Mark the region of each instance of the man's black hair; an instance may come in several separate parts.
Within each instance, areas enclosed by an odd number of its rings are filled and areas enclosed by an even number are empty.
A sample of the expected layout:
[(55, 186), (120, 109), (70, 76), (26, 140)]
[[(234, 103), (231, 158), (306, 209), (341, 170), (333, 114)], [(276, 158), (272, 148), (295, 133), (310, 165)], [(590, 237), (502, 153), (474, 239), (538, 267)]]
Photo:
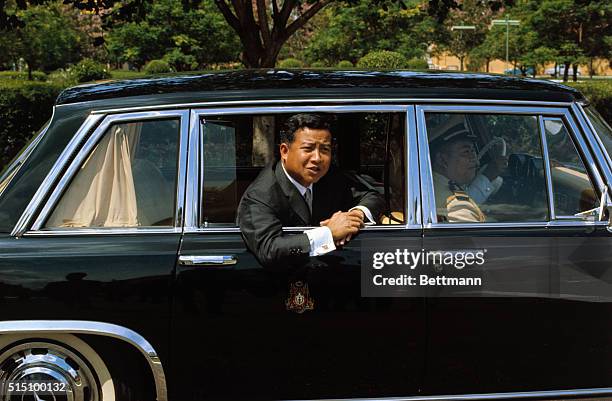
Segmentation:
[(280, 133), (280, 143), (285, 143), (289, 144), (293, 142), (295, 138), (294, 137), (295, 132), (302, 128), (321, 129), (329, 130), (332, 122), (331, 116), (317, 113), (300, 113), (292, 116), (286, 121), (284, 126)]

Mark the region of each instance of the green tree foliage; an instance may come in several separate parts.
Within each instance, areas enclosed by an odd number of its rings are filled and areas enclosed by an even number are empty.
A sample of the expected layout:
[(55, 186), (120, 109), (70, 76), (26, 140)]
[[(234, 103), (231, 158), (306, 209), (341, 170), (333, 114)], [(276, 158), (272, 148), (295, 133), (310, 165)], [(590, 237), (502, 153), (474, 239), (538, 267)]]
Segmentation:
[(80, 59), (80, 46), (86, 39), (77, 29), (74, 15), (67, 15), (61, 4), (56, 2), (47, 5), (31, 7), (16, 14), (23, 25), (15, 30), (13, 47), (17, 55), (23, 58), (27, 63), (30, 76), (32, 71), (38, 69), (45, 71), (49, 71), (66, 66), (70, 63), (75, 62)]
[(575, 81), (578, 64), (591, 60), (597, 57), (610, 57), (610, 41), (605, 39), (612, 36), (612, 3), (608, 0), (547, 0), (539, 1), (531, 0), (530, 2), (538, 5), (529, 18), (530, 27), (536, 34), (541, 45), (558, 51), (558, 63), (566, 66), (563, 79), (567, 82), (569, 67), (573, 66)]
[(406, 58), (401, 53), (383, 50), (381, 51), (374, 51), (367, 54), (358, 61), (357, 67), (363, 69), (399, 69), (406, 68), (407, 64)]
[(197, 69), (198, 63), (195, 56), (191, 54), (186, 54), (179, 48), (173, 48), (172, 50), (164, 55), (163, 60), (168, 63), (170, 67), (177, 71), (187, 71)]
[(538, 69), (544, 70), (545, 65), (558, 58), (558, 51), (554, 49), (544, 46), (539, 46), (529, 51), (521, 58), (522, 66), (532, 66), (534, 73), (534, 78), (537, 73)]
[[(554, 62), (567, 66), (577, 67), (577, 64), (589, 62), (592, 70), (592, 63), (595, 58), (601, 57), (610, 59), (612, 46), (610, 27), (612, 11), (612, 2), (600, 0), (524, 0), (500, 11), (504, 12), (495, 18), (502, 18), (507, 15), (511, 19), (520, 19), (520, 26), (510, 26), (509, 37), (509, 59), (512, 65), (525, 73), (529, 67), (534, 67), (534, 73), (549, 63)], [(480, 68), (494, 59), (505, 59), (505, 39), (506, 29), (502, 26), (495, 26), (490, 29), (482, 43), (470, 51), (470, 68)], [(456, 11), (451, 11), (452, 16)]]
[(422, 1), (411, 0), (401, 3), (393, 1), (361, 0), (350, 6), (344, 3), (335, 3), (321, 12), (320, 28), (315, 32), (310, 42), (304, 51), (304, 57), (310, 61), (323, 60), (330, 65), (334, 65), (343, 60), (348, 60), (354, 63), (370, 51), (385, 50), (398, 52), (406, 58), (424, 58), (427, 46), (430, 29), (429, 25), (430, 19), (424, 10)]
[(140, 70), (147, 60), (152, 59), (160, 58), (164, 55), (160, 53), (164, 50), (157, 46), (161, 28), (156, 26), (151, 26), (147, 21), (138, 23), (132, 22), (111, 30), (106, 40), (106, 44), (110, 60), (118, 64), (126, 62), (132, 64), (136, 69)]
[(18, 64), (19, 56), (18, 40), (15, 31), (8, 30), (4, 31), (0, 31), (0, 69), (8, 69)]
[(116, 63), (128, 62), (139, 69), (149, 60), (164, 59), (178, 71), (198, 68), (207, 68), (214, 64), (238, 60), (240, 48), (238, 38), (228, 25), (211, 0), (202, 1), (197, 7), (185, 11), (181, 0), (161, 0), (146, 4), (143, 20), (124, 23), (111, 29), (106, 41), (108, 51), (112, 61)]
[[(216, 6), (227, 23), (239, 38), (242, 49), (240, 56), (244, 65), (248, 67), (273, 67), (284, 44), (300, 29), (329, 4), (334, 3), (349, 6), (361, 4), (363, 0), (285, 0), (281, 2), (277, 0), (258, 0), (246, 1), (224, 0), (181, 0), (182, 16), (188, 17), (191, 11), (200, 9), (204, 6), (212, 4)], [(152, 7), (159, 3), (165, 3), (169, 0), (154, 1), (150, 0), (63, 0), (67, 4), (71, 4), (78, 9), (94, 11), (98, 14), (103, 10), (112, 10), (109, 16), (105, 18), (107, 27), (120, 23), (141, 22), (146, 20)], [(385, 12), (387, 3), (399, 4), (402, 9), (410, 10), (413, 3), (419, 3), (419, 7), (433, 21), (443, 21), (451, 10), (459, 6), (462, 2), (455, 0), (369, 0), (374, 4), (381, 4)], [(20, 9), (34, 4), (44, 3), (50, 0), (0, 0), (0, 29), (15, 24), (6, 3), (16, 3)], [(200, 36), (189, 35), (199, 42), (205, 55), (200, 56), (194, 55), (200, 64), (206, 64), (203, 56), (212, 55), (207, 45), (214, 44), (213, 48), (229, 41), (218, 41), (216, 35)], [(142, 64), (142, 52), (137, 48), (125, 49), (127, 54), (120, 52), (115, 42), (114, 57), (118, 59), (117, 52), (124, 59), (129, 59)], [(486, 0), (489, 9), (496, 9), (507, 3), (511, 4), (515, 0)], [(184, 19), (180, 20), (187, 29), (195, 25)], [(181, 47), (181, 52), (187, 55), (193, 53)], [(161, 27), (165, 27), (171, 20), (163, 20)], [(418, 43), (416, 48), (424, 51), (424, 47)], [(213, 11), (207, 11), (207, 16)], [(386, 46), (379, 48), (390, 48)]]

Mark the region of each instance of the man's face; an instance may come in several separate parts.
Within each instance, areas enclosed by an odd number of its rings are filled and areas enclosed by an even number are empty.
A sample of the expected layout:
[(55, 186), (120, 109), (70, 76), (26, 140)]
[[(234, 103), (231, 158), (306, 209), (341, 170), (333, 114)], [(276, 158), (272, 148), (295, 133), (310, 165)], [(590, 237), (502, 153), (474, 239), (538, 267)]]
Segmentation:
[(280, 155), (287, 173), (302, 185), (307, 187), (316, 182), (328, 172), (331, 161), (331, 155), (332, 147), (330, 131), (325, 129), (313, 129), (306, 127), (297, 130), (294, 135), (294, 140), (291, 144), (283, 143), (280, 146)]
[(446, 151), (440, 154), (442, 167), (445, 171), (442, 172), (446, 177), (458, 184), (463, 185), (469, 184), (475, 177), (478, 166), (478, 162), (476, 152), (473, 143), (468, 140), (458, 140), (448, 145)]

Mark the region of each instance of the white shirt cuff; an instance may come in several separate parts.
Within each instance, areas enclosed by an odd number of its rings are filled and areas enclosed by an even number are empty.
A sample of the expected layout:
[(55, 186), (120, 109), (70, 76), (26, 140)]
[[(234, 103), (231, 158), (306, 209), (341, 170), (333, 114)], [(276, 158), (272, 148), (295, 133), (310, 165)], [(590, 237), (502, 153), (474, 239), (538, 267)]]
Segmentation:
[(368, 221), (364, 221), (365, 226), (366, 225), (374, 225), (376, 224), (370, 211), (367, 207), (360, 205), (358, 205), (348, 210), (350, 211), (356, 209), (358, 209), (362, 211)]
[(477, 203), (483, 203), (486, 201), (493, 191), (493, 187), (490, 180), (483, 174), (480, 172), (468, 186), (467, 191), (469, 196)]
[(323, 226), (308, 230), (304, 231), (308, 238), (310, 243), (310, 249), (309, 256), (317, 256), (325, 254), (332, 251), (336, 249), (331, 231), (328, 227)]

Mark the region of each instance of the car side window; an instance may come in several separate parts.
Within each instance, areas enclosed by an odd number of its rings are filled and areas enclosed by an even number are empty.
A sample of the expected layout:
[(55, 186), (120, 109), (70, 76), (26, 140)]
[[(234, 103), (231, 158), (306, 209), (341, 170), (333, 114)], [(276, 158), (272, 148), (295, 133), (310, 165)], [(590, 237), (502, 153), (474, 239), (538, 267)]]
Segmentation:
[(470, 223), (547, 221), (549, 214), (546, 178), (537, 116), (528, 115), (439, 113), (425, 113), (433, 180), (437, 219), (439, 223)]
[[(247, 188), (267, 165), (280, 159), (278, 150), (281, 127), (292, 114), (255, 115), (245, 114), (202, 117), (200, 121), (202, 144), (201, 155), (201, 202), (200, 227), (236, 227), (236, 213), (242, 196)], [(333, 138), (332, 166), (342, 172), (352, 189), (376, 191), (383, 195), (387, 203), (385, 215), (376, 224), (403, 224), (405, 220), (405, 117), (404, 113), (382, 113), (339, 113), (334, 115), (331, 130)]]
[(589, 106), (584, 109), (586, 113), (594, 127), (596, 132), (597, 133), (609, 156), (612, 157), (612, 129), (603, 117), (603, 116), (596, 111), (593, 106)]
[(598, 204), (598, 199), (585, 167), (564, 123), (560, 118), (544, 118), (544, 123), (551, 175), (555, 212), (556, 216), (569, 217), (596, 208)]
[(174, 226), (179, 130), (180, 124), (178, 119), (164, 119), (112, 124), (106, 131), (97, 145), (80, 168), (63, 194), (46, 224), (45, 228), (72, 228)]

